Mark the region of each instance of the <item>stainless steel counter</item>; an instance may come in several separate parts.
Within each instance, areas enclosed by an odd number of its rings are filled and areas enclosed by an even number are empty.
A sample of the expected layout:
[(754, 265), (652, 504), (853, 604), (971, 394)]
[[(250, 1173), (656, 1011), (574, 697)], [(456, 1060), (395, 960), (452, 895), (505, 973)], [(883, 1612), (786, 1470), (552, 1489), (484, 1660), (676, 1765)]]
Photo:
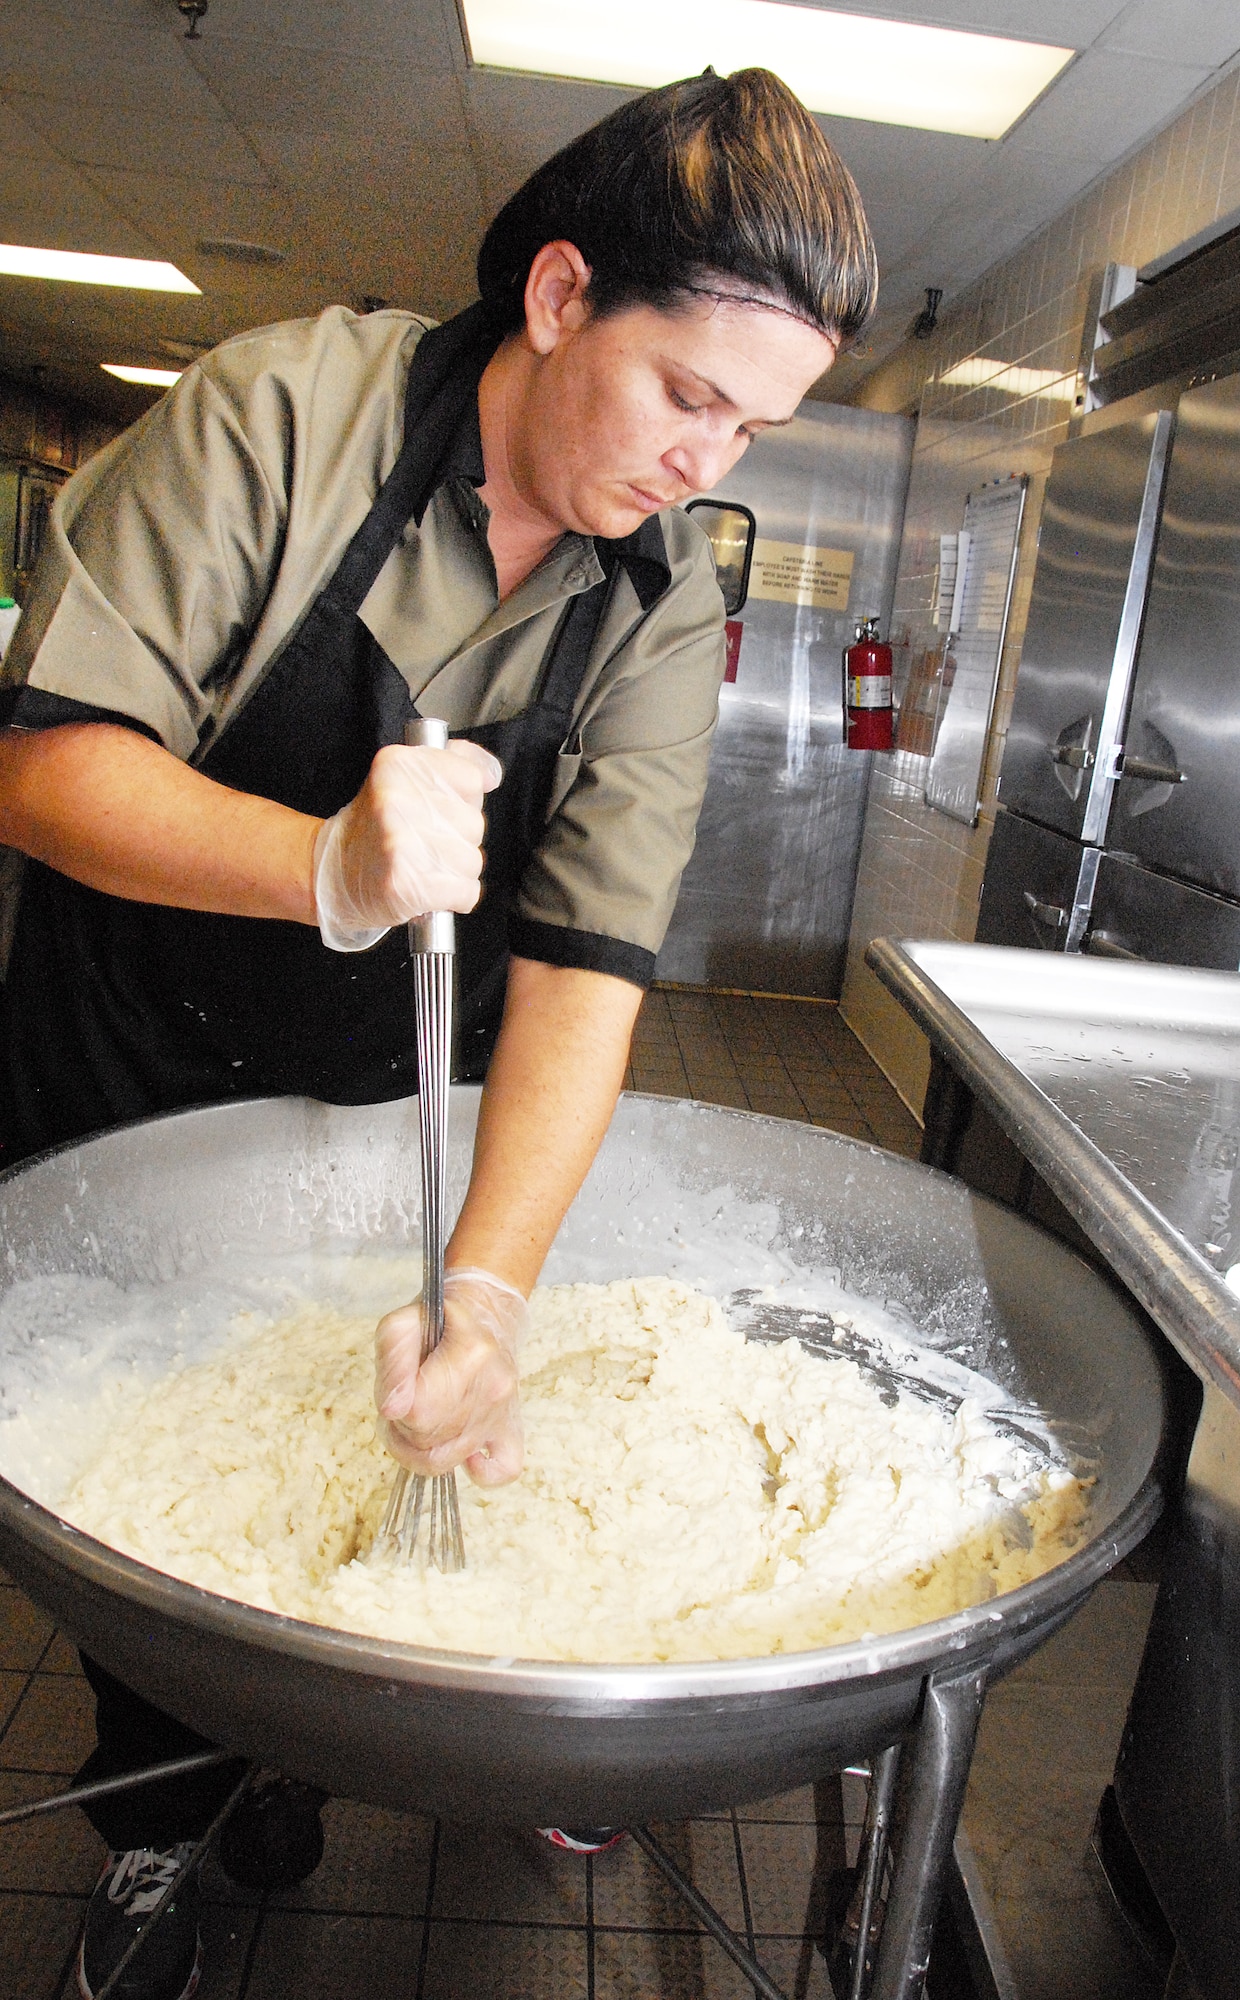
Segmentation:
[(1240, 1138), (1240, 974), (1057, 955), (992, 946), (877, 941), (866, 954), (871, 967), (926, 1031), (939, 1057), (1014, 1144), (1205, 1385), (1181, 1491), (1173, 1503), (1162, 1581), (1115, 1772), (1114, 1791), (1123, 1830), (1176, 1943), (1167, 1989), (1209, 2000), (1235, 2000), (1240, 1949), (1240, 1301), (1224, 1278), (1240, 1261), (1240, 1229), (1233, 1217)]
[(1240, 974), (1063, 956), (991, 946), (876, 940), (866, 960), (1053, 1191), (1108, 1263), (1194, 1370), (1240, 1408), (1240, 1300), (1225, 1283), (1225, 1272), (1240, 1260), (1240, 1182)]

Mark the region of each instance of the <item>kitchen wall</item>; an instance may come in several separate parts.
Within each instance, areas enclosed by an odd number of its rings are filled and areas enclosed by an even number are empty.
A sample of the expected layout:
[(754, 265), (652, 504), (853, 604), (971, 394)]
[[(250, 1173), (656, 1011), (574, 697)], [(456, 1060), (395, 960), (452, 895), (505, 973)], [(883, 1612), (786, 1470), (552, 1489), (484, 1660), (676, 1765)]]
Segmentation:
[[(952, 303), (931, 341), (909, 341), (860, 385), (853, 400), (872, 408), (919, 414), (892, 622), (898, 686), (919, 649), (933, 642), (932, 605), (940, 534), (958, 530), (967, 492), (990, 479), (1023, 472), (1031, 481), (983, 783), (979, 825), (969, 829), (923, 804), (927, 758), (901, 751), (874, 757), (841, 1008), (845, 1017), (914, 1111), (920, 1112), (929, 1067), (926, 1040), (863, 964), (865, 947), (874, 936), (973, 939), (995, 794), (1031, 587), (1039, 517), (1051, 452), (1065, 435), (1080, 389), (1077, 374), (1093, 285), (1107, 261), (1140, 266), (1240, 207), (1240, 70), (1234, 70), (1170, 126)], [(1002, 363), (1008, 372), (980, 387), (945, 379), (968, 362)]]
[(0, 375), (0, 596), (19, 594), (14, 569), (19, 477), (22, 466), (68, 473), (77, 469), (118, 432), (120, 426), (77, 403), (45, 392), (36, 384)]

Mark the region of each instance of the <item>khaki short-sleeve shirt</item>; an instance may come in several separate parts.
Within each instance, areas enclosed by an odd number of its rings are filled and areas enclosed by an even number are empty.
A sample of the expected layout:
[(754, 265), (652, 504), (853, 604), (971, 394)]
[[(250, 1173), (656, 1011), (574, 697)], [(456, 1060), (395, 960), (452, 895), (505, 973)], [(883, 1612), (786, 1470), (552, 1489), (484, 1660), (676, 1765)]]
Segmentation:
[[(232, 339), (186, 371), (173, 390), (72, 479), (58, 498), (38, 573), (3, 667), (0, 719), (25, 728), (86, 719), (117, 721), (145, 732), (181, 759), (196, 761), (242, 709), (333, 573), (399, 454), (408, 368), (424, 323), (391, 309), (361, 318), (338, 306), (313, 319), (277, 325)], [(619, 572), (588, 663), (555, 785), (547, 828), (522, 885), (515, 947), (529, 955), (648, 979), (694, 839), (723, 669), (723, 609), (706, 536), (674, 508), (659, 515), (669, 568), (665, 586), (645, 610), (628, 575)], [(501, 605), (486, 535), (487, 513), (468, 478), (452, 474), (434, 492), (420, 526), (408, 525), (359, 614), (427, 712), (461, 729), (519, 714), (534, 699), (549, 644), (567, 599), (603, 574), (592, 541), (570, 533)]]

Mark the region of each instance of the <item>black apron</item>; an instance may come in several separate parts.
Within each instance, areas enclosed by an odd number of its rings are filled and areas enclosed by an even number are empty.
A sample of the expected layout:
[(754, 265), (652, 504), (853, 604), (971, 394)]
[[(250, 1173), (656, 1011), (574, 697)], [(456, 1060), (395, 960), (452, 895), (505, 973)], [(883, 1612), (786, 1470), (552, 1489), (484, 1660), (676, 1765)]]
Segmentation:
[[(9, 1161), (53, 1143), (151, 1113), (236, 1097), (303, 1094), (338, 1103), (378, 1102), (412, 1093), (417, 1086), (412, 975), (404, 926), (366, 953), (336, 954), (310, 926), (161, 908), (110, 897), (33, 862), (27, 869), (6, 988)], [(419, 523), (497, 340), (476, 306), (420, 340), (410, 371), (402, 450), (372, 509), (296, 634), (235, 720), (199, 760), (199, 769), (224, 784), (326, 818), (356, 795), (380, 746), (402, 742), (405, 725), (417, 712), (404, 679), (358, 617), (359, 608), (410, 519)], [(627, 546), (597, 543), (606, 578), (570, 600), (553, 638), (537, 699), (520, 717), (456, 733), (493, 751), (505, 770), (502, 785), (488, 797), (484, 894), (476, 912), (457, 920), (460, 1076), (481, 1077), (498, 1031), (508, 960), (506, 924), (528, 861), (544, 830), (553, 778), (612, 578)]]

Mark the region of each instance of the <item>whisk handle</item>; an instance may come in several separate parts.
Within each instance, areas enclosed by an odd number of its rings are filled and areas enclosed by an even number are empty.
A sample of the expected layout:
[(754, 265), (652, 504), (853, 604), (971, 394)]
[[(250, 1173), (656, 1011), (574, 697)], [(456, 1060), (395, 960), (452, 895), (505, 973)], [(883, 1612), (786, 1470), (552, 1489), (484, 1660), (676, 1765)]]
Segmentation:
[[(412, 922), (408, 926), (410, 952), (416, 955), (435, 953), (453, 954), (455, 950), (455, 934), (454, 919), (451, 912), (435, 912)], [(439, 718), (418, 716), (406, 724), (404, 734), (406, 747), (447, 748), (449, 735), (447, 723)]]

